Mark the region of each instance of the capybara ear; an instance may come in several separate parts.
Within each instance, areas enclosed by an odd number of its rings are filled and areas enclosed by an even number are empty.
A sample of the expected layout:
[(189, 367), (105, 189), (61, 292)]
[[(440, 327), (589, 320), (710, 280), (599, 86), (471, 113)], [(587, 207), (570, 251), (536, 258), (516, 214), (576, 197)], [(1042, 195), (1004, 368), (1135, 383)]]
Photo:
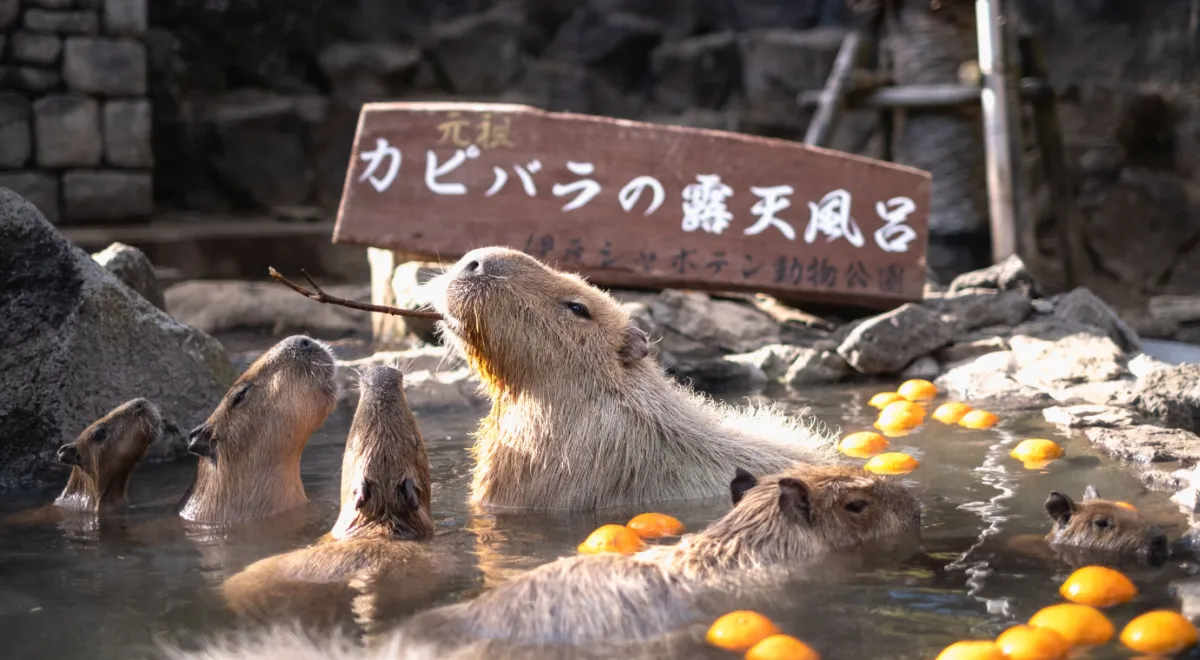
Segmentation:
[(1093, 485), (1089, 484), (1085, 489), (1082, 499), (1085, 501), (1096, 499), (1101, 499), (1097, 491)]
[(358, 491), (355, 503), (355, 509), (360, 510), (365, 506), (371, 497), (372, 485), (370, 480), (364, 479)]
[(405, 479), (398, 485), (397, 490), (400, 500), (411, 510), (416, 511), (420, 509), (420, 500), (414, 480), (410, 477)]
[(1065, 526), (1069, 521), (1076, 508), (1074, 501), (1068, 496), (1053, 490), (1047, 498), (1044, 505), (1046, 511), (1050, 518)]
[(747, 471), (739, 467), (735, 471), (735, 476), (730, 483), (730, 487), (732, 504), (736, 506), (742, 499), (745, 493), (757, 485), (757, 478)]
[(779, 481), (780, 493), (778, 503), (783, 514), (795, 524), (809, 525), (812, 521), (812, 517), (809, 487), (802, 481), (794, 478), (784, 478)]
[(650, 343), (648, 334), (636, 326), (630, 325), (626, 328), (624, 342), (619, 352), (619, 356), (624, 364), (631, 364), (640, 360), (648, 356), (650, 351)]

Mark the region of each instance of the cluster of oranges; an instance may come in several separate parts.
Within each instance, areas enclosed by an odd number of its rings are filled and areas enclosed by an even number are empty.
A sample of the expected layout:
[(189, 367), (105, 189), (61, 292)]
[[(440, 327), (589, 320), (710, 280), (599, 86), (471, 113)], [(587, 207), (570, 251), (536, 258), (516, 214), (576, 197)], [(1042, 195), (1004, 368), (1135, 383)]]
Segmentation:
[(606, 524), (593, 531), (577, 549), (582, 554), (612, 553), (631, 554), (645, 548), (644, 540), (670, 536), (678, 536), (686, 530), (684, 524), (675, 518), (665, 514), (649, 512), (637, 515), (624, 525), (616, 524)]
[[(878, 393), (869, 400), (868, 405), (881, 410), (873, 426), (881, 432), (864, 431), (849, 434), (838, 444), (838, 450), (849, 457), (869, 459), (863, 469), (880, 474), (906, 474), (919, 467), (919, 462), (910, 455), (900, 452), (885, 452), (889, 445), (888, 437), (899, 437), (909, 434), (925, 422), (926, 414), (925, 406), (931, 403), (938, 393), (937, 387), (928, 380), (914, 379), (903, 382), (896, 391)], [(944, 424), (979, 430), (990, 428), (999, 422), (999, 418), (991, 412), (973, 409), (967, 404), (959, 402), (946, 402), (937, 407), (929, 417)], [(1063, 448), (1053, 441), (1044, 439), (1029, 439), (1021, 442), (1009, 453), (1028, 468), (1035, 469), (1043, 467), (1064, 454)]]
[[(937, 660), (1063, 660), (1076, 649), (1106, 645), (1117, 634), (1114, 625), (1099, 609), (1130, 602), (1139, 594), (1136, 586), (1122, 573), (1103, 566), (1087, 566), (1077, 570), (1060, 586), (1059, 593), (1070, 602), (1048, 606), (1035, 613), (1027, 623), (1008, 628), (993, 641), (977, 640), (960, 641), (948, 646), (937, 656)], [(1197, 630), (1190, 621), (1178, 613), (1167, 610), (1154, 610), (1142, 614), (1131, 620), (1120, 633), (1119, 641), (1135, 652), (1165, 656), (1175, 654), (1196, 644), (1198, 640)]]
[(806, 644), (792, 636), (782, 633), (768, 617), (750, 610), (740, 610), (724, 614), (716, 620), (707, 631), (706, 639), (709, 644), (728, 651), (744, 653), (744, 660), (820, 660), (819, 654)]

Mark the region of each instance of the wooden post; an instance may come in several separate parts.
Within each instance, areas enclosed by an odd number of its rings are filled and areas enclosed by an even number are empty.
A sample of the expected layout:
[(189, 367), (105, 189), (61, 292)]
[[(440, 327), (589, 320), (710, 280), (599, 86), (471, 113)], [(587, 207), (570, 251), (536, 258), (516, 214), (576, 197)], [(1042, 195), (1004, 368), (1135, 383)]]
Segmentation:
[(844, 38), (834, 62), (831, 73), (820, 95), (817, 109), (806, 131), (804, 143), (815, 146), (822, 146), (828, 139), (836, 124), (846, 90), (860, 52), (865, 41), (863, 33), (860, 29), (853, 29)]
[(976, 0), (976, 18), (979, 56), (978, 60), (984, 83), (980, 96), (983, 114), (984, 137), (986, 150), (986, 171), (993, 260), (997, 263), (1017, 252), (1014, 204), (1014, 174), (1011, 149), (1010, 102), (1005, 66), (1005, 45), (998, 0)]

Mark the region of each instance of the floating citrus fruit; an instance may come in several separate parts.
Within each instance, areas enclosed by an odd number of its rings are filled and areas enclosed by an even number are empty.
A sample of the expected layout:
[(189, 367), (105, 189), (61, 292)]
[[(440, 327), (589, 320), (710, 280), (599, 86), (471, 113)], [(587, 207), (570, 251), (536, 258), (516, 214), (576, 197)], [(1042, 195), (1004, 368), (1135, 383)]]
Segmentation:
[(904, 382), (897, 390), (897, 393), (910, 401), (925, 401), (932, 400), (938, 393), (937, 387), (930, 381), (922, 379), (912, 379)]
[(906, 401), (898, 401), (887, 405), (881, 412), (875, 425), (879, 428), (906, 430), (910, 430), (920, 425), (924, 421), (925, 412), (923, 408), (917, 404)]
[(1112, 503), (1116, 506), (1129, 510), (1133, 511), (1137, 511), (1136, 507), (1129, 502), (1121, 501), (1116, 501)]
[(942, 651), (934, 660), (1004, 660), (1004, 656), (999, 646), (992, 641), (974, 640), (967, 640), (953, 643)]
[(875, 427), (879, 429), (880, 433), (887, 438), (895, 438), (907, 436), (913, 431), (913, 428), (897, 428), (881, 426), (876, 422)]
[(1145, 613), (1131, 620), (1120, 634), (1120, 641), (1129, 648), (1144, 653), (1168, 655), (1177, 653), (1197, 643), (1197, 630), (1189, 620), (1176, 612), (1167, 610), (1158, 610)]
[(1006, 630), (998, 636), (995, 643), (999, 646), (1005, 658), (1009, 660), (1060, 660), (1066, 657), (1071, 645), (1057, 632), (1048, 628), (1039, 628), (1026, 625), (1016, 625)]
[(761, 640), (746, 652), (743, 660), (820, 660), (819, 654), (810, 647), (794, 637), (783, 634), (775, 634)]
[(1034, 614), (1027, 623), (1031, 626), (1051, 629), (1058, 633), (1072, 646), (1090, 646), (1106, 644), (1116, 634), (1113, 625), (1099, 610), (1089, 606), (1069, 603), (1062, 603), (1046, 607)]
[(649, 512), (640, 514), (631, 519), (625, 526), (644, 539), (678, 535), (684, 531), (685, 527), (682, 522), (675, 518), (665, 514)]
[(932, 414), (932, 418), (940, 422), (947, 424), (956, 424), (963, 416), (972, 411), (971, 407), (965, 403), (953, 402), (941, 404)]
[(839, 444), (838, 448), (843, 454), (855, 458), (869, 458), (885, 450), (888, 445), (887, 439), (878, 433), (870, 432), (857, 432), (846, 436)]
[(1028, 439), (1021, 442), (1010, 451), (1010, 456), (1022, 461), (1035, 463), (1054, 460), (1061, 457), (1064, 453), (1062, 447), (1052, 440), (1044, 439)]
[(627, 523), (626, 527), (633, 531), (640, 537), (645, 539), (679, 535), (685, 531), (685, 525), (677, 519), (667, 514), (649, 512), (637, 515)]
[(643, 544), (641, 538), (632, 530), (622, 525), (612, 524), (606, 524), (593, 531), (584, 542), (577, 547), (578, 551), (585, 554), (610, 553), (630, 554), (641, 549)]
[(865, 470), (879, 474), (891, 475), (906, 474), (919, 467), (919, 462), (910, 455), (899, 452), (890, 452), (877, 455), (870, 459), (864, 467)]
[(959, 419), (958, 424), (966, 428), (981, 430), (990, 428), (996, 424), (999, 420), (997, 416), (989, 412), (980, 410), (972, 410), (964, 415)]
[(891, 403), (904, 400), (903, 396), (896, 392), (884, 392), (873, 395), (867, 404), (880, 410)]
[(747, 650), (767, 638), (780, 632), (770, 619), (759, 613), (748, 610), (739, 610), (722, 615), (710, 627), (705, 637), (709, 644), (729, 651), (742, 652)]
[(1127, 602), (1137, 597), (1138, 591), (1130, 579), (1118, 571), (1102, 566), (1087, 566), (1074, 571), (1061, 586), (1059, 592), (1065, 598), (1075, 603), (1097, 607), (1107, 607)]

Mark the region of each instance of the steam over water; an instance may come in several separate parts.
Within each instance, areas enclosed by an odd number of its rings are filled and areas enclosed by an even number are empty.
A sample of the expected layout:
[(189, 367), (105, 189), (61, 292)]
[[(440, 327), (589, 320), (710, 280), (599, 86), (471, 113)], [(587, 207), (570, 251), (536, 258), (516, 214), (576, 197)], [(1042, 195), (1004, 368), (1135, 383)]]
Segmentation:
[[(965, 638), (991, 638), (1045, 606), (1061, 601), (1056, 589), (1073, 568), (1052, 558), (1025, 558), (1005, 546), (1017, 534), (1044, 534), (1050, 524), (1041, 507), (1050, 489), (1080, 498), (1087, 484), (1094, 484), (1105, 498), (1126, 500), (1156, 517), (1174, 542), (1185, 523), (1165, 493), (1148, 493), (1129, 472), (1102, 457), (1081, 437), (1067, 437), (1048, 425), (1035, 412), (1002, 416), (1001, 424), (985, 432), (949, 427), (930, 419), (912, 435), (891, 439), (890, 451), (904, 451), (921, 460), (921, 467), (906, 477), (925, 504), (922, 553), (831, 572), (823, 579), (787, 590), (787, 596), (758, 607), (785, 631), (809, 643), (826, 658), (931, 660), (948, 643)], [(0, 525), (0, 657), (16, 659), (83, 658), (105, 660), (151, 657), (155, 639), (191, 640), (198, 633), (225, 630), (238, 624), (221, 602), (217, 588), (225, 578), (258, 558), (305, 546), (330, 528), (336, 516), (341, 455), (350, 418), (335, 414), (309, 444), (302, 464), (310, 501), (303, 525), (231, 539), (195, 532), (185, 537), (155, 531), (174, 515), (171, 507), (190, 482), (193, 465), (143, 466), (134, 475), (130, 498), (139, 510), (97, 530), (50, 525), (20, 529)], [(429, 446), (433, 482), (433, 514), (439, 525), (438, 551), (465, 557), (467, 569), (443, 586), (428, 606), (460, 600), (521, 571), (571, 552), (599, 524), (624, 521), (647, 509), (675, 515), (695, 531), (728, 510), (728, 499), (589, 514), (472, 515), (466, 504), (474, 413), (418, 417)], [(817, 417), (845, 433), (870, 429), (876, 411), (865, 405), (870, 395), (888, 386), (817, 388), (801, 397)], [(1105, 610), (1119, 630), (1134, 615), (1155, 606), (1175, 606), (1166, 584), (1190, 572), (1178, 556), (1162, 567), (1122, 566), (1142, 593), (1135, 602)], [(1007, 454), (1013, 445), (1028, 437), (1054, 438), (1068, 454), (1041, 470), (1028, 470)], [(707, 621), (696, 624), (680, 658), (735, 657), (702, 644)], [(53, 500), (54, 490), (0, 503), (0, 516)], [(1125, 658), (1129, 655), (1112, 644), (1087, 658)]]

